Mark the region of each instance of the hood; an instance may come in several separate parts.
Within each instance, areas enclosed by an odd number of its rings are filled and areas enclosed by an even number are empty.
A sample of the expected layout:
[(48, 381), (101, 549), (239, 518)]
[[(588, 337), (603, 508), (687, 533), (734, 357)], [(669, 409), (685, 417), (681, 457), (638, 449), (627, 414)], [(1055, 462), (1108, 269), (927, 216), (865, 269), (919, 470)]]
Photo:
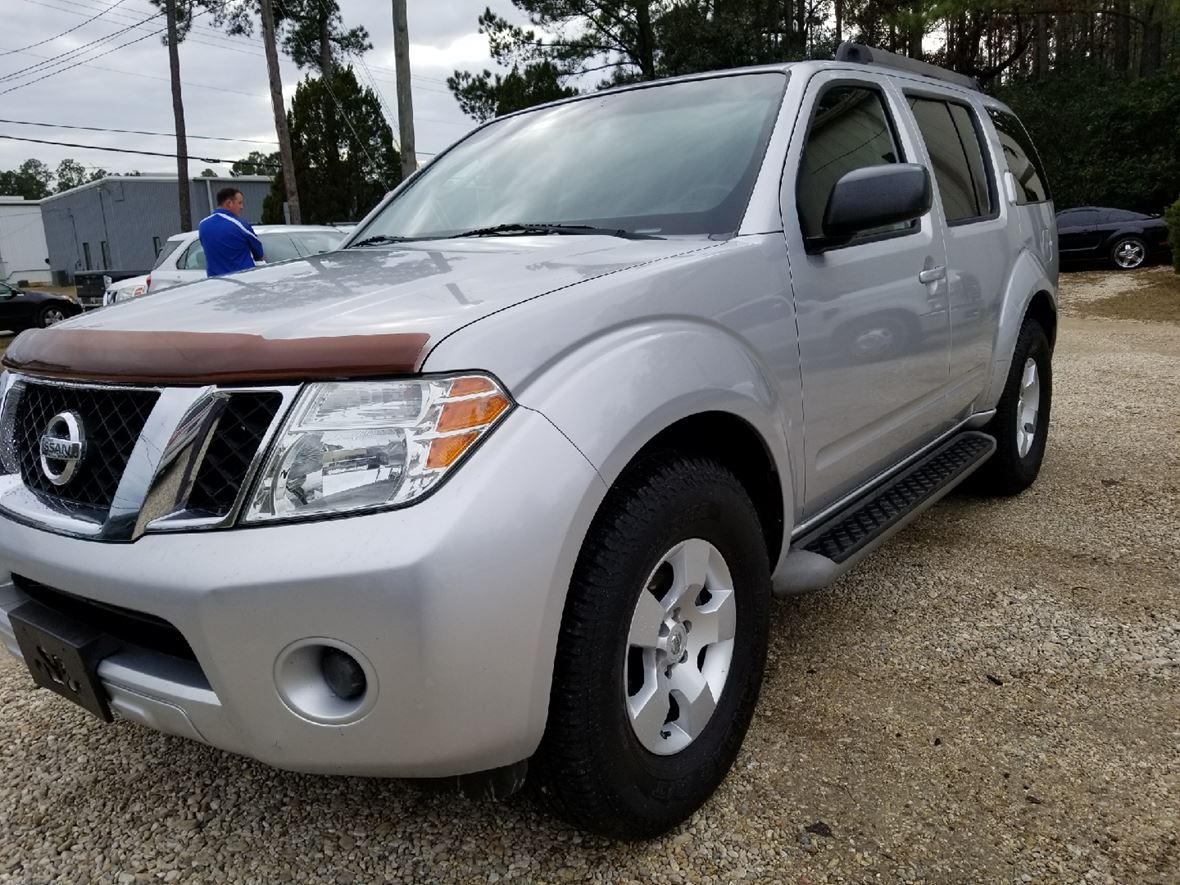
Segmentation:
[(458, 328), (511, 305), (608, 273), (700, 248), (704, 240), (628, 240), (603, 236), (536, 236), (404, 244), (395, 248), (367, 247), (349, 249), (192, 283), (73, 321), (68, 328), (152, 332), (184, 331), (245, 334), (280, 339), (411, 332), (428, 335), (435, 342)]
[(629, 240), (604, 236), (566, 236), (561, 235), (404, 244), (395, 248), (356, 248), (278, 264), (182, 286), (20, 336), (4, 355), (4, 366), (33, 374), (114, 382), (194, 384), (369, 377), (417, 371), (432, 347), (453, 331), (509, 306), (601, 276), (716, 244), (706, 240)]

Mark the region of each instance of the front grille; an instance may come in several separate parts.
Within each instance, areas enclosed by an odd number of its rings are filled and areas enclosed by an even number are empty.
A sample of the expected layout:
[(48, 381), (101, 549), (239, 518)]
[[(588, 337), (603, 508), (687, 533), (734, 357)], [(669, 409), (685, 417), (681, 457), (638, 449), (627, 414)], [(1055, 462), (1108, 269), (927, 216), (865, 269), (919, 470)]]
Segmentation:
[(233, 395), (219, 421), (216, 432), (200, 465), (188, 503), (188, 509), (195, 514), (214, 516), (225, 516), (231, 511), (258, 450), (282, 402), (281, 394), (273, 392), (261, 393), (238, 393)]
[(80, 597), (42, 584), (19, 575), (13, 575), (13, 584), (22, 592), (34, 600), (66, 617), (76, 620), (126, 643), (195, 662), (197, 657), (182, 633), (169, 622), (156, 616)]
[[(74, 387), (27, 383), (21, 393), (14, 416), (13, 445), (23, 482), (31, 491), (51, 505), (100, 521), (106, 517), (135, 445), (158, 398), (158, 392), (148, 391)], [(76, 412), (84, 429), (85, 443), (81, 461), (72, 477), (63, 486), (54, 485), (45, 475), (40, 462), (40, 440), (54, 416), (67, 411)]]

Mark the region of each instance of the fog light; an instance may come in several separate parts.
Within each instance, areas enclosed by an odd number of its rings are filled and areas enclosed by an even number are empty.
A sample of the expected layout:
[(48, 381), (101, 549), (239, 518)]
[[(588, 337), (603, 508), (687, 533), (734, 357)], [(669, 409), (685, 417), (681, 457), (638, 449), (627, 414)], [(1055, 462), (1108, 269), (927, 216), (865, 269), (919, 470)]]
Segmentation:
[(275, 685), (284, 704), (295, 714), (312, 722), (334, 725), (347, 725), (360, 721), (376, 706), (379, 693), (379, 679), (373, 665), (359, 649), (340, 640), (327, 637), (308, 637), (291, 643), (279, 653), (274, 666)]
[(366, 677), (360, 664), (352, 657), (342, 650), (328, 647), (323, 650), (320, 663), (322, 675), (330, 690), (341, 700), (354, 700), (364, 693), (366, 686)]

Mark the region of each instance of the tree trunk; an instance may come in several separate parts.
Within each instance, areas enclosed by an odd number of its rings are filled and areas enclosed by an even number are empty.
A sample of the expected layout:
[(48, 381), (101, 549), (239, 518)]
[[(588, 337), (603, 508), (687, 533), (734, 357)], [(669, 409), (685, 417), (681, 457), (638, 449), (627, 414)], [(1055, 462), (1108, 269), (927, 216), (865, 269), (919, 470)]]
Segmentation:
[(1159, 0), (1155, 0), (1145, 7), (1144, 13), (1145, 25), (1139, 72), (1141, 77), (1148, 77), (1158, 72), (1162, 66), (1163, 26), (1161, 5)]
[(260, 0), (260, 8), (264, 47), (267, 64), (270, 90), (289, 213), (290, 223), (301, 224), (301, 216), (290, 137), (286, 117), (276, 43), (275, 24), (272, 0)]
[(1038, 13), (1035, 17), (1034, 23), (1035, 33), (1035, 49), (1033, 61), (1033, 76), (1037, 78), (1045, 76), (1049, 69), (1049, 39), (1048, 16), (1044, 13)]
[(650, 8), (650, 0), (640, 0), (636, 5), (636, 16), (638, 44), (637, 48), (638, 62), (643, 80), (652, 80), (656, 78), (654, 63), (654, 34), (651, 21)]
[(1071, 17), (1067, 14), (1063, 13), (1056, 16), (1055, 29), (1054, 66), (1055, 70), (1062, 70), (1068, 66), (1069, 42), (1069, 23)]
[(409, 177), (417, 168), (409, 54), (409, 44), (406, 0), (392, 0), (393, 16), (396, 87), (400, 138), (400, 152), (402, 175), (403, 179)]
[(807, 53), (806, 26), (806, 0), (797, 0), (795, 13), (796, 19), (796, 29), (798, 38), (799, 56), (806, 59)]
[(166, 12), (167, 36), (174, 122), (176, 138), (176, 149), (180, 232), (192, 231), (191, 196), (188, 168), (187, 142), (180, 76), (180, 67), (178, 49), (178, 33), (176, 13), (176, 0), (166, 0)]
[(330, 35), (330, 23), (328, 15), (325, 10), (320, 21), (320, 33), (319, 37), (320, 47), (320, 68), (322, 76), (326, 77), (330, 75), (332, 71), (332, 57)]
[(1116, 0), (1114, 7), (1116, 13), (1113, 24), (1114, 33), (1113, 38), (1113, 54), (1112, 65), (1115, 72), (1122, 76), (1128, 74), (1130, 67), (1130, 52), (1131, 34), (1130, 5), (1129, 0)]
[(909, 57), (920, 60), (923, 58), (922, 51), (922, 46), (924, 34), (924, 25), (921, 19), (913, 22), (908, 33), (907, 48), (907, 53)]
[(842, 30), (843, 20), (843, 0), (834, 0), (835, 32), (835, 39), (838, 46), (843, 40)]

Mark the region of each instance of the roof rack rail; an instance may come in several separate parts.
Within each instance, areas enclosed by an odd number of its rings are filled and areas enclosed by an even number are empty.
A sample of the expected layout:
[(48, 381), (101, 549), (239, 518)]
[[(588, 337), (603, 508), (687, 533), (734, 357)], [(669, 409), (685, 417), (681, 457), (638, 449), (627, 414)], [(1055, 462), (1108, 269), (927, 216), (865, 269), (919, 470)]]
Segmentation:
[(843, 41), (837, 49), (835, 55), (836, 61), (863, 64), (875, 64), (945, 81), (961, 87), (982, 92), (982, 88), (975, 78), (918, 60), (850, 41)]

